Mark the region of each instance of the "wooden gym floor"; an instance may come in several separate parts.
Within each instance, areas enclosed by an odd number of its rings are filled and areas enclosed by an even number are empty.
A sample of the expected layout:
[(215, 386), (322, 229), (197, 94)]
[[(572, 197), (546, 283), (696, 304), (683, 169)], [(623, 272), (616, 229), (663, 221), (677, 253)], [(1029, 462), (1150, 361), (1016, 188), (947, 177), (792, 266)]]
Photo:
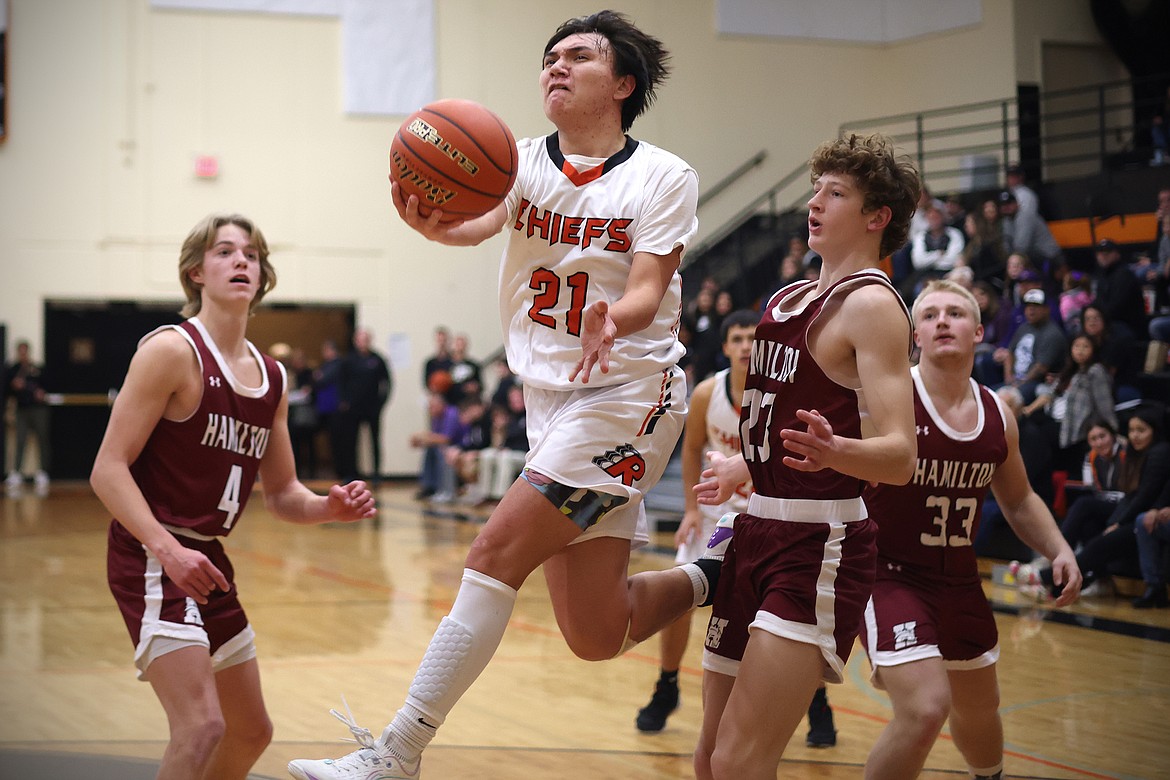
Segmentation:
[[(479, 510), (432, 511), (411, 499), (412, 485), (381, 488), (379, 519), (350, 526), (298, 527), (273, 520), (258, 497), (228, 541), (245, 607), (257, 632), (265, 696), (276, 727), (275, 739), (255, 769), (255, 777), (283, 778), (289, 758), (334, 756), (348, 751), (345, 729), (327, 713), (345, 695), (358, 721), (377, 733), (397, 709), (434, 628), (453, 599)], [(163, 714), (148, 684), (135, 681), (128, 638), (104, 582), (106, 514), (84, 483), (55, 483), (49, 495), (0, 498), (0, 778), (58, 776), (13, 769), (35, 763), (38, 750), (75, 764), (71, 776), (128, 778), (130, 771), (96, 769), (115, 758), (150, 775), (167, 737)], [(628, 778), (640, 780), (693, 777), (689, 759), (700, 719), (700, 650), (705, 617), (695, 620), (682, 676), (683, 703), (660, 735), (642, 735), (633, 726), (635, 712), (648, 700), (657, 672), (656, 639), (615, 661), (591, 664), (573, 658), (558, 634), (539, 572), (522, 589), (508, 632), (492, 664), (454, 711), (425, 757), (426, 778)], [(1002, 658), (999, 666), (1009, 775), (1016, 778), (1170, 778), (1170, 611), (1134, 612), (1123, 599), (1087, 599), (1057, 615), (989, 582), (999, 612)], [(887, 699), (869, 685), (865, 655), (857, 648), (849, 664), (847, 682), (828, 691), (839, 733), (835, 749), (807, 749), (802, 725), (781, 767), (780, 776), (792, 778), (857, 778), (870, 745), (891, 715)], [(945, 731), (929, 758), (925, 778), (962, 778), (964, 765)], [(661, 547), (634, 555), (635, 570), (671, 565), (666, 536)]]

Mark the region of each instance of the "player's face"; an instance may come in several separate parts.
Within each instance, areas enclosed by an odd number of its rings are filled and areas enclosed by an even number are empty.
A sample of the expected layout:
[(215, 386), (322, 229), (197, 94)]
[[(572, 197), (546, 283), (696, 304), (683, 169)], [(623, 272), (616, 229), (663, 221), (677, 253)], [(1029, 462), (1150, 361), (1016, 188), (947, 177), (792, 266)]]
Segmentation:
[(925, 357), (930, 357), (951, 354), (967, 357), (973, 354), (975, 346), (982, 337), (982, 326), (972, 312), (968, 301), (960, 295), (951, 292), (940, 291), (930, 293), (918, 303), (915, 327), (915, 339)]
[(611, 47), (604, 36), (595, 33), (570, 35), (557, 43), (545, 54), (539, 81), (546, 116), (555, 124), (568, 120), (601, 117), (617, 103), (620, 111), (620, 102), (630, 95), (634, 80), (632, 76), (620, 77), (615, 73)]
[(750, 365), (751, 351), (754, 339), (755, 326), (740, 326), (736, 325), (730, 327), (726, 339), (723, 344), (723, 353), (730, 361), (733, 371), (741, 370), (745, 375)]
[(229, 299), (241, 299), (249, 304), (259, 290), (261, 273), (260, 254), (247, 232), (236, 224), (227, 224), (218, 228), (213, 245), (204, 253), (202, 265), (191, 271), (191, 279), (202, 286), (205, 302), (208, 296)]
[[(849, 252), (866, 238), (870, 226), (877, 214), (864, 212), (864, 195), (857, 186), (853, 177), (847, 174), (827, 172), (819, 177), (813, 185), (814, 194), (808, 202), (809, 247), (824, 257), (826, 253), (838, 255)], [(878, 211), (890, 212), (886, 206)], [(878, 229), (884, 228), (884, 221)]]

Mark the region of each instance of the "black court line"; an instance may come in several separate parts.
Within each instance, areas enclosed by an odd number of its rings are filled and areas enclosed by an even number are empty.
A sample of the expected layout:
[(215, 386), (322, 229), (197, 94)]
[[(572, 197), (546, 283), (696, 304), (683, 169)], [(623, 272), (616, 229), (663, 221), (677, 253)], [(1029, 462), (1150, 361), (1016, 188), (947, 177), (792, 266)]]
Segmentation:
[(1048, 609), (1041, 607), (1022, 607), (1006, 604), (992, 600), (991, 605), (994, 612), (1016, 616), (1039, 616), (1043, 620), (1054, 623), (1164, 643), (1170, 643), (1170, 629), (1162, 627), (1154, 626), (1079, 613)]

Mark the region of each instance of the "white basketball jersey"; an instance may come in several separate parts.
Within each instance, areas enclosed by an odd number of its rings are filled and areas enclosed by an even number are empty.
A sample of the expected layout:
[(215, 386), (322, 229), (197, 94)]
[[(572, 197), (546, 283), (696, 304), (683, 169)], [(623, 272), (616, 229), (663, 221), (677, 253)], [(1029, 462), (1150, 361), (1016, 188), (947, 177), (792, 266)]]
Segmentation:
[[(630, 139), (624, 149), (608, 159), (562, 157), (555, 135), (520, 140), (518, 178), (507, 199), (509, 240), (501, 265), (499, 291), (501, 316), (508, 362), (525, 384), (554, 391), (582, 386), (579, 378), (572, 386), (567, 377), (581, 357), (580, 337), (584, 308), (600, 299), (612, 304), (624, 295), (635, 252), (665, 255), (688, 243), (696, 232), (697, 174), (683, 159), (645, 142)], [(594, 368), (588, 386), (607, 386), (642, 378), (675, 365), (686, 350), (676, 339), (681, 307), (681, 277), (676, 270), (652, 323), (640, 332), (617, 338), (611, 352), (609, 374)]]
[[(733, 457), (740, 454), (740, 413), (742, 399), (731, 399), (730, 368), (719, 371), (714, 375), (715, 385), (707, 408), (706, 426), (708, 449), (717, 451), (727, 457)], [(743, 512), (747, 510), (748, 497), (751, 495), (752, 485), (750, 480), (738, 487), (726, 503), (718, 506), (700, 505), (701, 512), (717, 517), (728, 511)]]

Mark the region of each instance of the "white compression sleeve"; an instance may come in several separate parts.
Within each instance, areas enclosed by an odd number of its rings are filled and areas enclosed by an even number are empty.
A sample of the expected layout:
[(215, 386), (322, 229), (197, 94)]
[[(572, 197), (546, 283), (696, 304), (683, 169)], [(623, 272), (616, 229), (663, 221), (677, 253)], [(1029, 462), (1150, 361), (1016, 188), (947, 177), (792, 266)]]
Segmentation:
[(516, 600), (517, 591), (504, 583), (474, 570), (465, 568), (460, 588), (449, 615), (442, 620), (430, 643), (409, 690), (407, 702), (428, 716), (434, 726), (440, 725), (455, 704), (483, 671), (499, 646)]

